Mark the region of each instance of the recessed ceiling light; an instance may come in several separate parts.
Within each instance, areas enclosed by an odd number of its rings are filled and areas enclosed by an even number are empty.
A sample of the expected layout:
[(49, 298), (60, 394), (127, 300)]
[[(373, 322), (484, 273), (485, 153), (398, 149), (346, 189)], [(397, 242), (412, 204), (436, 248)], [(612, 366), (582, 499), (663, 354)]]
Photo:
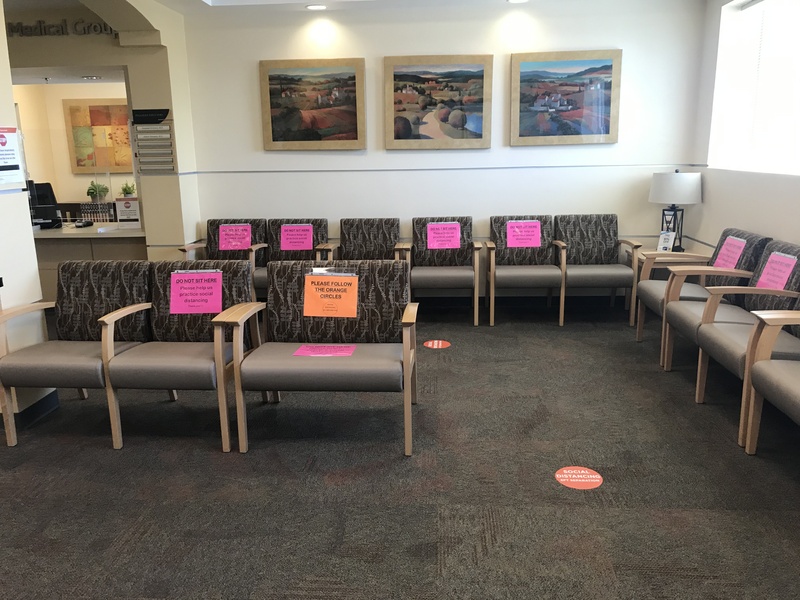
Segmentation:
[(88, 75), (86, 76), (82, 76), (82, 79), (87, 80), (100, 80), (103, 78), (100, 76), (92, 75)]
[(322, 4), (309, 4), (311, 5), (306, 5), (307, 10), (318, 11), (322, 11), (327, 9), (327, 6)]

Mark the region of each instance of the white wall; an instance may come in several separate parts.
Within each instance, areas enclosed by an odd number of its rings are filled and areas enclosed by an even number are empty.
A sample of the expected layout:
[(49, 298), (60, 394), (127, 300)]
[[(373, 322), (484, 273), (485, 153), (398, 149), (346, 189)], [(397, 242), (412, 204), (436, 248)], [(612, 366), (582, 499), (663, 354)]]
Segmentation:
[[(559, 2), (489, 8), (426, 7), (423, 19), (418, 11), (392, 7), (330, 12), (321, 18), (310, 13), (266, 11), (259, 7), (213, 8), (185, 16), (202, 220), (222, 216), (328, 217), (333, 238), (337, 236), (340, 216), (400, 216), (407, 229), (412, 216), (472, 214), (478, 238), (487, 236), (489, 215), (516, 213), (618, 212), (623, 236), (656, 235), (660, 224), (660, 207), (646, 203), (651, 173), (705, 162), (697, 153), (694, 136), (706, 6), (696, 0), (671, 0), (657, 3), (638, 0), (566, 0)], [(510, 53), (615, 48), (623, 49), (619, 139), (617, 144), (512, 148), (508, 145)], [(421, 54), (494, 54), (492, 147), (488, 150), (432, 151), (386, 151), (383, 147), (383, 56)], [(367, 151), (266, 152), (262, 149), (258, 68), (259, 59), (362, 57), (366, 58)]]

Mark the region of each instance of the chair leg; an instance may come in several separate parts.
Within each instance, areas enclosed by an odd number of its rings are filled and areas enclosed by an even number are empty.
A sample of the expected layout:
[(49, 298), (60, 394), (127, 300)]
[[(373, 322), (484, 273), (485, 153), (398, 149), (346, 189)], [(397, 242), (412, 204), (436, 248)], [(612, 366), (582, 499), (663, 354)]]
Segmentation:
[(235, 397), (237, 416), (237, 427), (239, 451), (241, 453), (247, 453), (249, 446), (247, 424), (246, 405), (244, 399), (244, 395), (243, 391), (239, 385), (235, 385)]
[(412, 377), (412, 373), (407, 370), (404, 373), (404, 388), (403, 393), (404, 415), (404, 452), (405, 456), (412, 456), (412, 450), (412, 388), (413, 384)]
[(560, 301), (559, 312), (559, 326), (563, 327), (565, 318), (565, 288), (562, 286), (560, 290), (560, 296), (559, 303)]
[(625, 292), (625, 309), (629, 311), (629, 326), (633, 327), (635, 325), (636, 309), (636, 305), (635, 292), (633, 292), (631, 288), (627, 288)]
[(173, 402), (177, 401), (178, 397), (177, 390), (168, 390), (168, 394), (169, 400)]
[(743, 383), (742, 396), (740, 410), (740, 418), (738, 436), (737, 443), (738, 441), (739, 446), (744, 447), (746, 443), (747, 430), (748, 426), (748, 422), (750, 415), (750, 407), (753, 400), (753, 396), (754, 392), (752, 386), (750, 378), (746, 377)]
[(636, 341), (640, 343), (643, 339), (643, 331), (646, 313), (646, 308), (644, 304), (639, 299), (637, 302), (636, 337)]
[(495, 304), (496, 300), (495, 295), (495, 290), (494, 283), (490, 282), (487, 296), (489, 304), (489, 325), (494, 327), (495, 323)]
[(79, 398), (79, 399), (84, 400), (88, 399), (88, 390), (85, 388), (78, 388), (77, 391)]
[(261, 391), (262, 399), (263, 404), (278, 404), (280, 401), (280, 391)]
[(709, 360), (709, 355), (700, 348), (698, 355), (698, 360), (696, 384), (695, 397), (695, 402), (699, 404), (704, 403), (704, 396), (706, 384)]
[(664, 371), (671, 372), (672, 364), (673, 347), (674, 343), (672, 329), (667, 322), (665, 329), (663, 347), (662, 364)]
[(478, 327), (479, 323), (479, 306), (480, 308), (479, 299), (479, 290), (477, 286), (474, 287), (473, 300), (474, 322), (474, 326)]
[(415, 361), (412, 369), (411, 386), (411, 403), (416, 406), (417, 403), (417, 367)]
[(745, 448), (745, 452), (749, 455), (754, 455), (756, 451), (760, 428), (760, 424), (763, 405), (763, 396), (753, 390), (752, 399), (750, 403), (748, 420), (747, 421), (747, 430)]
[(231, 452), (231, 443), (230, 432), (229, 413), (228, 400), (226, 391), (226, 387), (222, 381), (217, 387), (218, 405), (220, 418), (220, 422), (222, 445), (222, 452)]
[(11, 388), (4, 386), (0, 386), (0, 409), (2, 410), (7, 446), (12, 447), (18, 444), (15, 420), (11, 398)]
[(112, 444), (114, 449), (121, 449), (123, 446), (121, 427), (121, 422), (118, 398), (115, 389), (108, 384), (107, 383), (106, 390), (112, 436)]

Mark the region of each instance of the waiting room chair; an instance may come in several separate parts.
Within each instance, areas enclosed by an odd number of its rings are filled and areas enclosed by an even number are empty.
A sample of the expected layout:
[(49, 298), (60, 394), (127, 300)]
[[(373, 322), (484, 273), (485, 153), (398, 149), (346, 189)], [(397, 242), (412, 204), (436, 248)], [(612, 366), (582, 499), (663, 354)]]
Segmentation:
[[(416, 403), (416, 341), (415, 326), (417, 305), (409, 302), (409, 266), (407, 261), (361, 261), (326, 262), (294, 261), (270, 262), (268, 266), (270, 280), (267, 302), (242, 305), (238, 314), (231, 318), (221, 314), (214, 323), (234, 325), (234, 370), (240, 453), (249, 449), (244, 390), (266, 392), (273, 402), (279, 402), (282, 391), (403, 392), (405, 455), (412, 455), (412, 421), (411, 406)], [(311, 269), (325, 265), (337, 273), (353, 273), (358, 276), (355, 318), (326, 316), (304, 316), (305, 280)], [(242, 323), (264, 309), (265, 341), (248, 355), (244, 355)], [(328, 349), (345, 346), (350, 355), (334, 356), (298, 355), (309, 346), (323, 346)]]
[[(122, 448), (122, 437), (119, 402), (117, 393), (118, 389), (169, 389), (171, 400), (177, 400), (176, 390), (213, 390), (217, 392), (223, 451), (230, 451), (228, 408), (225, 387), (229, 376), (233, 354), (229, 330), (227, 339), (222, 339), (223, 330), (214, 326), (211, 320), (219, 314), (215, 311), (192, 314), (178, 314), (172, 310), (171, 282), (172, 274), (178, 271), (220, 271), (222, 275), (222, 312), (238, 304), (253, 301), (251, 262), (243, 260), (199, 261), (163, 261), (150, 263), (151, 301), (120, 309), (117, 314), (147, 314), (150, 327), (150, 340), (121, 354), (106, 352), (119, 330), (109, 318), (102, 318), (104, 351), (103, 360), (107, 376), (106, 390), (111, 418), (114, 429), (114, 448)], [(252, 320), (248, 323), (252, 338), (258, 338), (258, 325)]]
[(337, 255), (332, 258), (343, 260), (399, 260), (405, 258), (405, 249), (411, 245), (400, 245), (400, 218), (341, 218), (340, 223), (340, 241)]
[[(561, 251), (565, 253), (563, 260), (565, 264), (565, 286), (567, 291), (571, 288), (611, 288), (611, 306), (613, 306), (618, 288), (624, 288), (626, 292), (626, 300), (629, 304), (629, 325), (634, 326), (636, 298), (636, 288), (638, 273), (638, 249), (642, 246), (638, 242), (618, 238), (618, 219), (616, 214), (568, 214), (554, 216), (554, 239), (564, 243)], [(620, 263), (620, 245), (625, 245), (629, 247), (632, 259), (631, 266)]]
[(748, 412), (745, 441), (745, 453), (752, 455), (756, 453), (764, 400), (767, 400), (796, 423), (800, 425), (800, 360), (779, 359), (774, 356), (774, 348), (779, 336), (788, 335), (784, 328), (790, 327), (793, 335), (800, 338), (800, 310), (790, 311), (755, 311), (755, 315), (759, 320), (754, 334), (755, 344), (751, 374), (751, 399)]
[(487, 297), (489, 302), (490, 326), (495, 324), (496, 289), (546, 289), (549, 307), (553, 289), (559, 289), (559, 325), (563, 327), (564, 317), (564, 294), (565, 264), (555, 262), (564, 258), (564, 254), (555, 250), (560, 246), (553, 240), (553, 217), (548, 215), (526, 215), (522, 216), (490, 216), (490, 241), (485, 244), (488, 251), (487, 262)]
[(482, 243), (473, 241), (472, 226), (472, 217), (418, 217), (412, 219), (411, 284), (412, 293), (419, 289), (472, 289), (473, 317), (474, 327), (479, 325), (479, 260)]
[[(695, 401), (700, 404), (704, 401), (709, 359), (713, 359), (742, 380), (739, 444), (744, 446), (750, 401), (752, 359), (757, 341), (755, 337), (758, 319), (754, 311), (794, 309), (800, 296), (800, 245), (773, 240), (767, 246), (747, 286), (720, 286), (707, 288), (710, 294), (697, 332), (698, 362)], [(779, 332), (775, 338), (772, 357), (776, 359), (800, 360), (800, 339), (787, 332)], [(743, 298), (741, 307), (737, 306), (728, 311), (725, 319), (716, 317), (723, 295), (735, 294)], [(780, 277), (776, 277), (775, 265), (782, 262)]]
[[(736, 248), (739, 257), (728, 267), (751, 272), (755, 267), (766, 245), (772, 238), (735, 228), (727, 228), (722, 232), (711, 256), (680, 252), (644, 252), (640, 255), (644, 257), (637, 287), (637, 319), (636, 342), (642, 342), (646, 311), (648, 308), (661, 317), (662, 342), (661, 362), (663, 366), (663, 348), (665, 323), (664, 316), (664, 307), (666, 296), (667, 279), (652, 279), (655, 271), (667, 269), (671, 266), (705, 266), (728, 265), (729, 239), (740, 243)], [(747, 281), (735, 276), (724, 276), (704, 275), (699, 283), (683, 282), (679, 290), (679, 301), (705, 301), (709, 295), (705, 286), (745, 285)]]
[[(262, 218), (226, 218), (222, 219), (210, 219), (206, 221), (207, 234), (204, 240), (181, 246), (179, 250), (187, 254), (191, 251), (201, 250), (203, 260), (250, 260), (252, 264), (257, 297), (263, 297), (266, 290), (262, 287), (258, 287), (256, 280), (261, 281), (265, 279), (265, 275), (259, 271), (264, 268), (268, 259), (267, 234), (267, 220)], [(232, 235), (226, 235), (226, 227), (229, 231), (236, 226), (249, 226), (250, 232), (250, 238), (246, 248), (232, 249), (226, 246), (232, 245)]]
[[(150, 296), (149, 261), (135, 261), (102, 260), (98, 261), (65, 261), (58, 265), (56, 302), (42, 302), (6, 309), (0, 312), (0, 396), (5, 426), (7, 444), (12, 447), (18, 443), (14, 416), (14, 389), (19, 388), (77, 388), (82, 399), (87, 399), (86, 389), (103, 389), (106, 384), (106, 374), (103, 363), (101, 326), (98, 319), (125, 306), (148, 301)], [(11, 319), (49, 308), (55, 308), (55, 328), (56, 338), (9, 352), (5, 334), (6, 323)], [(109, 350), (119, 355), (148, 341), (150, 336), (145, 314), (135, 314), (121, 318), (115, 318), (117, 335), (113, 345)]]

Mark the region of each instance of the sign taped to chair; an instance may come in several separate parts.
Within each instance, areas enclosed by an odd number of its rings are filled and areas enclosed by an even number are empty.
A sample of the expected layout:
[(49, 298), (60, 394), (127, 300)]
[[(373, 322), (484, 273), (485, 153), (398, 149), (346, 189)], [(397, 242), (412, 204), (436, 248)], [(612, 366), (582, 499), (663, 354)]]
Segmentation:
[(170, 282), (170, 314), (219, 314), (222, 310), (222, 299), (223, 273), (218, 270), (179, 270), (171, 273)]
[(777, 252), (773, 252), (768, 259), (756, 284), (756, 288), (780, 289), (784, 289), (786, 284), (798, 261), (797, 257), (788, 254)]
[(461, 247), (461, 226), (459, 222), (432, 222), (427, 224), (427, 249), (457, 249)]
[(250, 248), (251, 244), (251, 224), (223, 224), (219, 226), (219, 250), (246, 250)]
[(518, 248), (541, 247), (541, 223), (537, 220), (511, 220), (507, 222), (507, 248)]
[(313, 243), (313, 226), (310, 224), (298, 224), (296, 225), (281, 225), (280, 246), (281, 251), (302, 250), (312, 250), (314, 246)]
[(720, 268), (735, 268), (746, 245), (746, 240), (739, 238), (728, 236), (723, 244), (714, 262), (713, 266)]
[(358, 309), (358, 289), (359, 283), (357, 274), (337, 272), (327, 268), (315, 268), (305, 275), (303, 315), (307, 317), (323, 317), (356, 318)]

